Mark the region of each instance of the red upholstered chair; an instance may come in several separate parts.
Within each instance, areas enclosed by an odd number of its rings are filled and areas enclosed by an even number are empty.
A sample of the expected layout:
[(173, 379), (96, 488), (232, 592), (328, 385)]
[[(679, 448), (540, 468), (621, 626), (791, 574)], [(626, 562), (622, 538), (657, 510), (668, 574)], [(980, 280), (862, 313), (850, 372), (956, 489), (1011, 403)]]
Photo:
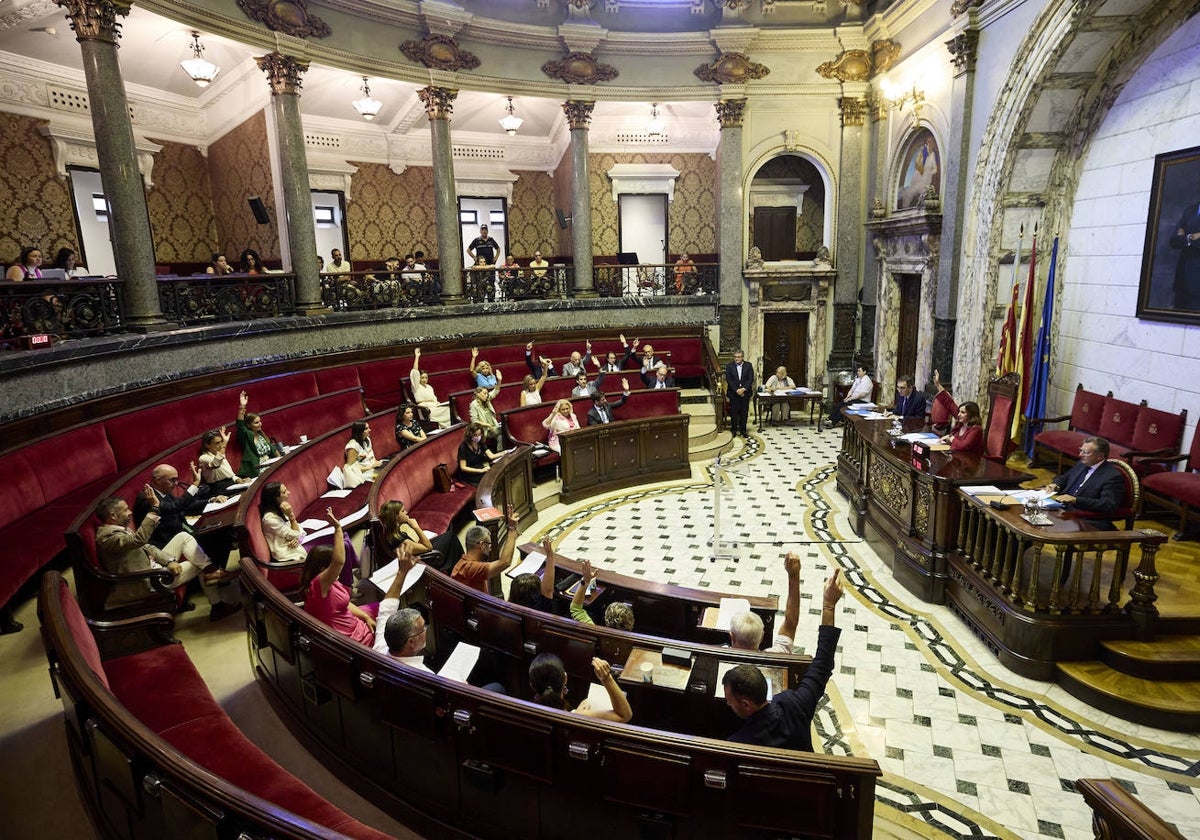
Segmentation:
[(1118, 468), (1125, 479), (1125, 492), (1121, 506), (1116, 510), (1110, 513), (1096, 513), (1080, 510), (1073, 510), (1072, 513), (1079, 518), (1086, 519), (1111, 520), (1115, 523), (1123, 523), (1125, 530), (1132, 530), (1141, 502), (1141, 486), (1137, 476), (1132, 467), (1124, 461), (1116, 458), (1111, 458), (1106, 462)]
[[(1111, 390), (1104, 395), (1085, 390), (1080, 382), (1075, 393), (1071, 413), (1067, 416), (1035, 418), (1028, 420), (1039, 429), (1034, 439), (1036, 448), (1049, 451), (1057, 462), (1057, 472), (1061, 473), (1065, 456), (1073, 458), (1083, 440), (1089, 436), (1100, 435), (1100, 429), (1105, 413), (1105, 402), (1113, 396)], [(1068, 428), (1064, 430), (1044, 428), (1046, 424), (1068, 422)], [(1035, 462), (1038, 455), (1035, 450)]]
[(1137, 416), (1131, 450), (1124, 453), (1116, 453), (1125, 459), (1143, 481), (1148, 475), (1168, 469), (1163, 459), (1170, 458), (1181, 461), (1183, 456), (1177, 457), (1181, 446), (1187, 415), (1186, 408), (1177, 414), (1142, 406)]
[(1174, 472), (1160, 472), (1144, 475), (1143, 488), (1146, 495), (1180, 514), (1179, 530), (1174, 539), (1181, 539), (1187, 529), (1189, 512), (1193, 509), (1200, 509), (1200, 426), (1193, 435), (1189, 453), (1170, 459), (1163, 459), (1156, 462), (1165, 469), (1166, 465), (1183, 462), (1182, 469)]
[(1014, 445), (1011, 434), (1012, 421), (1017, 409), (1016, 398), (1020, 380), (1019, 374), (1010, 373), (1001, 377), (990, 380), (988, 385), (989, 405), (984, 437), (984, 456), (993, 460), (1006, 461)]

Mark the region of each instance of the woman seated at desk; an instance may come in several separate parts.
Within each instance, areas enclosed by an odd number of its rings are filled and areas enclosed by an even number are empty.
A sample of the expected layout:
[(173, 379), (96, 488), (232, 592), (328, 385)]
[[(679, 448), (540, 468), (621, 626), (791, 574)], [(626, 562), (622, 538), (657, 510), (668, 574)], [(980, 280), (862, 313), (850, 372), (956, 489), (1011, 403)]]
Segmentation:
[(201, 482), (208, 486), (211, 494), (224, 494), (230, 486), (236, 482), (236, 476), (227, 458), (227, 446), (231, 436), (226, 428), (208, 430), (201, 438), (201, 449), (198, 459), (201, 475)]
[[(553, 708), (567, 710), (567, 686), (568, 678), (561, 659), (553, 653), (543, 653), (534, 658), (529, 670), (530, 683), (533, 693), (533, 702)], [(571, 711), (575, 713), (599, 719), (625, 723), (632, 719), (632, 711), (625, 694), (618, 685), (608, 662), (599, 658), (593, 658), (592, 663), (597, 681), (606, 689), (613, 710), (597, 710), (591, 708), (590, 702), (586, 699)]]
[(416, 419), (415, 407), (410, 404), (403, 404), (399, 410), (395, 430), (397, 440), (402, 451), (427, 439), (427, 435), (424, 429)]
[(500, 458), (505, 453), (494, 453), (484, 441), (484, 427), (479, 423), (471, 422), (464, 431), (463, 440), (458, 449), (458, 467), (457, 478), (477, 486), (490, 467), (492, 462)]
[(977, 403), (970, 401), (959, 407), (958, 420), (952, 431), (940, 439), (942, 443), (948, 443), (952, 452), (968, 454), (982, 455), (984, 450), (984, 439), (980, 409)]
[(414, 350), (413, 366), (410, 373), (410, 379), (414, 399), (417, 404), (428, 411), (430, 419), (442, 428), (450, 426), (450, 415), (448, 403), (440, 402), (433, 388), (429, 383), (429, 375), (420, 370), (419, 364), (421, 352), (419, 347)]
[(314, 547), (307, 557), (301, 576), (300, 589), (305, 595), (304, 610), (311, 615), (344, 635), (369, 647), (374, 645), (375, 616), (378, 611), (378, 603), (362, 608), (351, 603), (351, 590), (338, 580), (345, 564), (346, 554), (342, 527), (332, 509), (328, 508), (325, 516), (334, 529), (333, 544)]
[(548, 431), (548, 448), (557, 453), (561, 453), (561, 447), (559, 436), (565, 432), (578, 429), (580, 424), (574, 414), (571, 402), (566, 399), (560, 399), (555, 405), (551, 414), (541, 423)]
[(387, 556), (395, 556), (398, 548), (408, 542), (408, 550), (412, 557), (417, 558), (426, 553), (435, 550), (441, 553), (442, 557), (438, 565), (439, 570), (449, 574), (464, 552), (462, 545), (456, 534), (452, 531), (430, 538), (421, 527), (417, 520), (407, 512), (403, 503), (398, 500), (389, 500), (380, 510), (379, 519)]

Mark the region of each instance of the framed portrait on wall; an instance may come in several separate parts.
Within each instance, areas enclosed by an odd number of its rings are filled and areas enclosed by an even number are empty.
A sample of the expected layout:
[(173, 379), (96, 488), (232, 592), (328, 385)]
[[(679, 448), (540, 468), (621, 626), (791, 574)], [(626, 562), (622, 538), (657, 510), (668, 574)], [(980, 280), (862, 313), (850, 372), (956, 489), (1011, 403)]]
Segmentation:
[(1156, 155), (1149, 209), (1136, 316), (1143, 319), (1195, 324), (1200, 324), (1200, 146)]
[(933, 187), (936, 195), (940, 195), (940, 154), (936, 140), (931, 131), (926, 128), (921, 128), (914, 133), (907, 143), (901, 162), (900, 176), (898, 182), (896, 209), (901, 210), (923, 207), (929, 186)]

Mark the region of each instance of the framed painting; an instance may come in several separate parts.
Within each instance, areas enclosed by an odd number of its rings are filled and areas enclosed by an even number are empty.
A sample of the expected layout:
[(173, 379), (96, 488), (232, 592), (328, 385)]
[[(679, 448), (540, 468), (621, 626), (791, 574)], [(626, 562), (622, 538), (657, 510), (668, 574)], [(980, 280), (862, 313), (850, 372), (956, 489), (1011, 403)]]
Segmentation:
[(926, 128), (921, 128), (915, 132), (909, 140), (902, 157), (896, 204), (896, 210), (919, 208), (924, 204), (928, 189), (932, 186), (936, 195), (940, 195), (940, 154), (935, 136)]
[(1156, 155), (1149, 206), (1136, 316), (1143, 319), (1193, 324), (1200, 324), (1200, 146)]

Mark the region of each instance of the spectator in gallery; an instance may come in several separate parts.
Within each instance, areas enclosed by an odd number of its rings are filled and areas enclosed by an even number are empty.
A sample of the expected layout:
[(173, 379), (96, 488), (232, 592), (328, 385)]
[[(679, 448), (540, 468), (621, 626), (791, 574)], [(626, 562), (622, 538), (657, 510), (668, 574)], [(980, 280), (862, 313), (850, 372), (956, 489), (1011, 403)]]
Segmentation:
[(222, 276), (234, 273), (236, 269), (228, 263), (225, 253), (212, 253), (210, 263), (206, 269), (206, 273), (210, 275)]
[(496, 240), (489, 235), (487, 225), (480, 225), (480, 235), (472, 240), (467, 249), (467, 253), (476, 267), (483, 266), (494, 266), (500, 251), (500, 247)]
[(533, 278), (538, 279), (543, 278), (546, 274), (550, 264), (544, 259), (540, 250), (535, 250), (533, 258), (529, 264), (530, 273)]
[(88, 276), (88, 271), (86, 267), (78, 264), (76, 251), (68, 247), (64, 247), (59, 249), (52, 267), (63, 270), (66, 277), (74, 278)]
[(345, 274), (351, 272), (352, 268), (350, 262), (343, 259), (343, 255), (340, 249), (334, 247), (331, 251), (331, 262), (325, 267), (325, 273), (332, 274)]
[(7, 280), (12, 281), (36, 280), (42, 277), (40, 266), (42, 262), (42, 252), (39, 247), (27, 246), (21, 249), (18, 259), (8, 269), (5, 276)]
[(252, 249), (245, 249), (241, 254), (239, 260), (239, 271), (246, 274), (255, 275), (266, 273), (266, 269), (258, 253)]

